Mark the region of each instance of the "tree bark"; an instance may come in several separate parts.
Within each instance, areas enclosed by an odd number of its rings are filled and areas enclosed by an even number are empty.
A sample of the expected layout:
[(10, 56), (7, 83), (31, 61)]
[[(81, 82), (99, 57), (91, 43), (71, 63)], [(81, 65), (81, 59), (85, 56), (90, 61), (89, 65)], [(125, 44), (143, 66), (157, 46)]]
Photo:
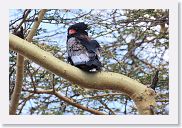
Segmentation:
[(154, 108), (156, 104), (155, 99), (155, 91), (150, 88), (132, 79), (121, 74), (116, 73), (112, 72), (99, 72), (93, 73), (85, 72), (75, 67), (60, 60), (56, 58), (51, 54), (41, 49), (37, 46), (33, 44), (31, 44), (24, 40), (12, 34), (10, 34), (9, 39), (9, 43), (10, 49), (17, 52), (26, 57), (50, 71), (68, 80), (81, 86), (81, 87), (93, 89), (104, 90), (113, 90), (120, 91), (128, 96), (133, 99), (138, 109), (139, 114), (143, 114), (148, 115), (154, 114), (153, 108)]
[[(24, 56), (23, 56), (19, 54), (17, 56), (17, 63), (16, 78), (15, 88), (13, 93), (11, 99), (9, 110), (9, 114), (11, 115), (15, 115), (16, 113), (16, 109), (17, 111), (18, 104), (20, 97), (21, 92), (23, 83), (24, 69)], [(46, 11), (46, 9), (42, 9), (39, 14), (38, 17), (34, 23), (32, 28), (30, 32), (27, 37), (27, 41), (30, 42), (31, 42), (33, 37), (35, 34), (38, 27), (40, 23), (43, 18)], [(25, 15), (28, 16), (28, 15), (29, 14)], [(23, 43), (22, 41), (21, 43)]]

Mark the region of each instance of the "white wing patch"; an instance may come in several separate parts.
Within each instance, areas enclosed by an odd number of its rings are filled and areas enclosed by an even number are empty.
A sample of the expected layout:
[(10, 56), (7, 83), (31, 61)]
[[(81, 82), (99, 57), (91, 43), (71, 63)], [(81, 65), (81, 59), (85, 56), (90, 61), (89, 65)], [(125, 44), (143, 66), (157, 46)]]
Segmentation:
[(89, 57), (85, 54), (79, 54), (81, 55), (73, 56), (71, 58), (74, 64), (84, 64), (84, 63), (89, 61)]
[(73, 37), (69, 39), (67, 43), (68, 56), (70, 56), (72, 61), (74, 64), (74, 65), (83, 64), (84, 64), (90, 60), (89, 57), (89, 55), (85, 47), (81, 45), (79, 41), (74, 37)]

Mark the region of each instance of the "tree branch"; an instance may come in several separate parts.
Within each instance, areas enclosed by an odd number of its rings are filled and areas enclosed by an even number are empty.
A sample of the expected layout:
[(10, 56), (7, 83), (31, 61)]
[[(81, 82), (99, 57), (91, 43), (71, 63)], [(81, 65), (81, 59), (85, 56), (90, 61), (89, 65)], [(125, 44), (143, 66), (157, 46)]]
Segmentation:
[(22, 19), (23, 18), (19, 25), (15, 28), (14, 33), (18, 32), (17, 31), (22, 25), (25, 21), (31, 11), (31, 9), (26, 9), (24, 12)]
[(26, 90), (23, 91), (27, 91), (34, 94), (50, 94), (54, 95), (59, 98), (59, 99), (64, 101), (69, 104), (78, 108), (89, 112), (93, 114), (100, 115), (107, 115), (103, 113), (98, 111), (84, 106), (79, 104), (80, 103), (76, 103), (73, 99), (68, 98), (64, 96), (63, 96), (56, 91), (52, 89), (50, 90), (36, 90), (32, 91)]
[(133, 99), (137, 107), (140, 114), (153, 114), (153, 110), (151, 110), (151, 106), (155, 106), (156, 105), (155, 98), (155, 91), (150, 88), (148, 88), (144, 85), (132, 79), (121, 74), (116, 73), (112, 72), (95, 72), (97, 73), (91, 72), (85, 72), (58, 59), (49, 53), (41, 49), (37, 46), (33, 44), (31, 44), (24, 40), (10, 33), (9, 38), (9, 43), (10, 49), (17, 52), (26, 57), (45, 68), (46, 69), (68, 80), (81, 86), (81, 87), (93, 89), (104, 90), (113, 90), (120, 91), (127, 95), (132, 99)]
[[(16, 82), (14, 91), (12, 95), (10, 106), (9, 113), (12, 115), (16, 114), (16, 111), (17, 109), (20, 96), (23, 83), (24, 69), (24, 56), (23, 56), (19, 54), (17, 56), (17, 63), (16, 78)], [(27, 37), (27, 41), (30, 42), (31, 42), (33, 37), (35, 34), (38, 27), (40, 23), (43, 18), (46, 11), (45, 9), (44, 9), (40, 11), (38, 18), (39, 19), (35, 21), (33, 26), (30, 32)], [(26, 17), (24, 17), (25, 20), (28, 15), (29, 14), (27, 14)], [(19, 42), (22, 43), (24, 42)]]

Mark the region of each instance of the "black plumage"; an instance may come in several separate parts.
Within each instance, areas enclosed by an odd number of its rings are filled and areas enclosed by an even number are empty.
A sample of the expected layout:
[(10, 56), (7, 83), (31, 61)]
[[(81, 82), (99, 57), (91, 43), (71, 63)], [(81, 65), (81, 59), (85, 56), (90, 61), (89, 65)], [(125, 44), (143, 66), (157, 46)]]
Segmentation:
[(159, 70), (156, 71), (151, 83), (150, 87), (151, 87), (154, 91), (158, 83), (159, 77)]
[(20, 30), (17, 31), (12, 34), (14, 34), (19, 37), (23, 39), (24, 39), (24, 36), (23, 27), (20, 27)]
[(85, 31), (88, 29), (88, 25), (82, 22), (81, 23), (77, 23), (73, 25), (72, 25), (68, 28), (67, 43), (68, 61), (71, 64), (83, 70), (88, 71), (93, 70), (91, 69), (101, 70), (101, 62), (99, 61), (100, 53), (100, 47), (99, 43), (95, 40), (91, 40), (88, 36), (88, 33)]

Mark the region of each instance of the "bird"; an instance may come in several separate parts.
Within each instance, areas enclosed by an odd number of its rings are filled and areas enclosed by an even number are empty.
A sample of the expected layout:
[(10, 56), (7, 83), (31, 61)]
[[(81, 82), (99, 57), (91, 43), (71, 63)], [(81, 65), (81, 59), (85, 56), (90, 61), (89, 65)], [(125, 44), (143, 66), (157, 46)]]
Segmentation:
[(154, 75), (151, 80), (151, 83), (147, 85), (147, 87), (152, 89), (156, 92), (157, 91), (155, 91), (159, 80), (159, 70), (156, 70)]
[(85, 71), (90, 71), (94, 69), (97, 71), (100, 71), (102, 66), (102, 65), (99, 59), (100, 59), (101, 46), (99, 44), (96, 40), (92, 40), (88, 35), (88, 33), (87, 31), (89, 26), (83, 22), (79, 22), (74, 24), (69, 27), (68, 26), (67, 35), (67, 40), (66, 45), (67, 43), (67, 49), (68, 57), (67, 59), (68, 63)]
[(24, 35), (23, 28), (21, 25), (20, 30), (18, 30), (15, 32), (13, 32), (13, 34), (21, 38), (22, 39), (24, 39)]
[(159, 71), (158, 69), (155, 73), (154, 77), (152, 79), (150, 87), (151, 87), (154, 91), (158, 83), (159, 79)]

